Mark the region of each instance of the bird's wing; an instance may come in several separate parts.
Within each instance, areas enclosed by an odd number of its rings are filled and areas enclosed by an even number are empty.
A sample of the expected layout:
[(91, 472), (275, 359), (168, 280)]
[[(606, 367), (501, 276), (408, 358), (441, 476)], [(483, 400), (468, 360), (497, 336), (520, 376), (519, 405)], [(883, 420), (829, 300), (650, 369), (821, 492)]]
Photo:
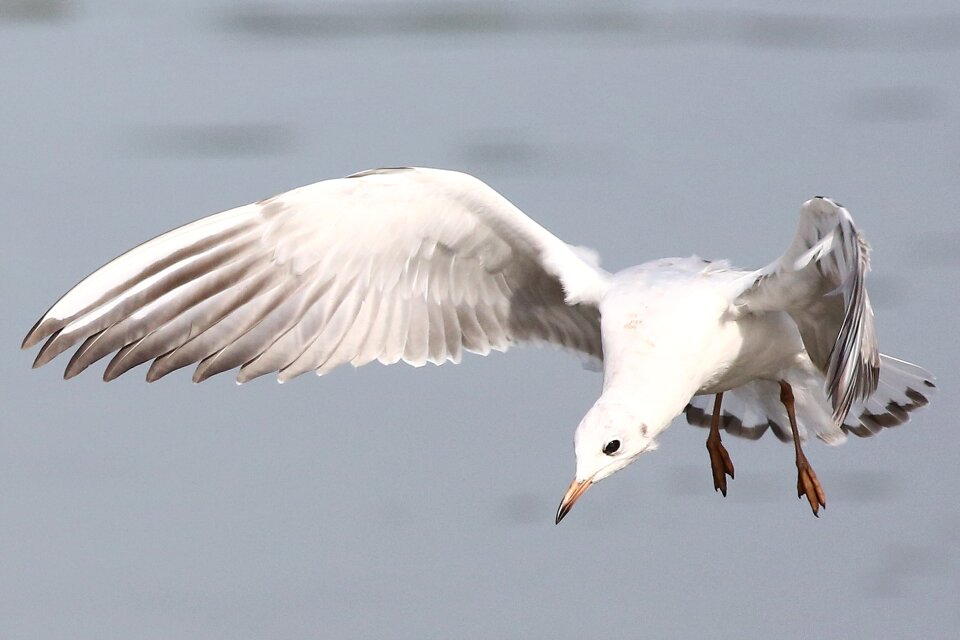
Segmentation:
[(841, 424), (854, 403), (865, 401), (877, 388), (880, 362), (871, 306), (865, 285), (865, 277), (869, 267), (869, 246), (857, 232), (852, 218), (846, 209), (827, 198), (817, 197), (804, 203), (796, 236), (784, 254), (771, 265), (754, 273), (744, 292), (737, 298), (735, 305), (739, 310), (757, 313), (775, 310), (788, 312), (799, 328), (805, 348), (814, 364), (826, 375), (826, 393), (831, 401), (834, 423)]
[(463, 351), (485, 354), (516, 342), (543, 341), (602, 359), (598, 303), (609, 277), (585, 253), (559, 240), (478, 179), (453, 171), (407, 168), (372, 170), (299, 188), (272, 198), (217, 214), (168, 232), (128, 252), (93, 273), (64, 295), (37, 323), (22, 342), (25, 349), (48, 337), (34, 364), (40, 366), (82, 340), (64, 374), (71, 378), (99, 359), (116, 351), (103, 376), (107, 381), (152, 358), (148, 381), (198, 361), (194, 381), (240, 366), (238, 382), (277, 370), (281, 381), (313, 369), (322, 374), (347, 361), (356, 366), (375, 360), (419, 365), (460, 360)]

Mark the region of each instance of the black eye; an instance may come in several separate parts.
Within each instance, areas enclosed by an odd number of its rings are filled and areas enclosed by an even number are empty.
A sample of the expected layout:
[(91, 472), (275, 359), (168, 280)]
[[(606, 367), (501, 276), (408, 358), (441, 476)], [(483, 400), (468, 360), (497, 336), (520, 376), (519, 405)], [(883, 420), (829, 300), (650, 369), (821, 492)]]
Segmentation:
[(615, 439), (605, 444), (602, 450), (604, 454), (608, 455), (612, 455), (618, 451), (620, 447), (620, 441)]

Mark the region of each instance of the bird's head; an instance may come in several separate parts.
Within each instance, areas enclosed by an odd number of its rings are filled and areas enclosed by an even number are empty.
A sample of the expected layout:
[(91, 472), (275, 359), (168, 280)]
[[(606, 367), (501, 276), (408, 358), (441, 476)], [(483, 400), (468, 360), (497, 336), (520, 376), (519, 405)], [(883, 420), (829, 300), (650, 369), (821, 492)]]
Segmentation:
[(653, 430), (618, 407), (607, 404), (601, 399), (586, 415), (576, 429), (575, 436), (576, 474), (562, 500), (556, 516), (556, 523), (560, 522), (584, 492), (593, 484), (626, 467), (644, 453), (657, 448), (655, 437), (662, 429)]

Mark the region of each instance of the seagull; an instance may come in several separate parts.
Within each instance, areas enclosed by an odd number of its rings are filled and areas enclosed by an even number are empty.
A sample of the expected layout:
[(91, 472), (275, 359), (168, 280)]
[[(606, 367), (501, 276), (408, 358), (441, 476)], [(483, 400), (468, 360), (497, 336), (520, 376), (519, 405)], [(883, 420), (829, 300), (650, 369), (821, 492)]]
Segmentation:
[(846, 208), (820, 195), (802, 204), (797, 232), (782, 257), (756, 271), (696, 257), (658, 259), (611, 274), (600, 267), (596, 252), (562, 242), (479, 179), (456, 171), (407, 167), (375, 169), (320, 182), (198, 220), (143, 243), (92, 273), (58, 300), (24, 337), (24, 350), (46, 339), (33, 364), (37, 368), (79, 343), (63, 374), (70, 379), (105, 356), (114, 354), (102, 375), (106, 382), (149, 360), (147, 382), (194, 363), (194, 382), (237, 368), (238, 384), (275, 371), (280, 383), (311, 370), (322, 376), (341, 365), (460, 362), (464, 352), (484, 355), (523, 343), (545, 343), (576, 352), (603, 367), (603, 392), (575, 429), (576, 471), (555, 516), (558, 524), (587, 489), (656, 448), (659, 436), (680, 413), (693, 425), (710, 428), (706, 441), (715, 492), (725, 495), (735, 470), (719, 432), (756, 440), (770, 429), (782, 441), (794, 443), (798, 498), (806, 497), (815, 517), (826, 504), (825, 493), (801, 446), (811, 436), (836, 445), (852, 434), (863, 438), (908, 421), (910, 413), (926, 404), (935, 387), (933, 375), (913, 364), (879, 353), (866, 282), (870, 252)]

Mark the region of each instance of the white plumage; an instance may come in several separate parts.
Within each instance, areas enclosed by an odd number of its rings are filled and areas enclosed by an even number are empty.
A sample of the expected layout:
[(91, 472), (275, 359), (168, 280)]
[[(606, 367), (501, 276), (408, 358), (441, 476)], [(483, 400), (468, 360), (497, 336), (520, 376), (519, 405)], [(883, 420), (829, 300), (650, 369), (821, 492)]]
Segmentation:
[(149, 241), (100, 268), (61, 298), (25, 336), (24, 349), (47, 338), (35, 361), (39, 367), (80, 342), (64, 373), (70, 378), (103, 357), (114, 354), (103, 375), (107, 381), (150, 359), (149, 381), (195, 363), (194, 381), (235, 368), (239, 383), (275, 371), (282, 381), (311, 370), (323, 374), (342, 364), (459, 362), (463, 351), (485, 354), (521, 342), (545, 342), (579, 352), (604, 363), (604, 391), (576, 432), (577, 476), (561, 506), (558, 521), (585, 489), (655, 447), (657, 437), (682, 410), (692, 424), (710, 424), (709, 395), (727, 393), (727, 409), (715, 417), (728, 432), (755, 438), (771, 427), (781, 439), (790, 440), (788, 401), (777, 402), (778, 387), (796, 389), (797, 444), (808, 432), (834, 443), (849, 433), (864, 436), (905, 421), (912, 410), (926, 403), (933, 377), (921, 368), (879, 354), (865, 281), (869, 252), (847, 211), (824, 197), (804, 203), (798, 232), (784, 255), (764, 270), (745, 271), (695, 258), (658, 260), (612, 275), (599, 268), (593, 252), (563, 243), (475, 177), (431, 168), (378, 169), (307, 186), (197, 221)]
[(416, 366), (460, 360), (463, 350), (484, 354), (518, 341), (544, 341), (600, 357), (599, 322), (596, 306), (606, 275), (477, 179), (457, 172), (420, 169), (392, 169), (363, 172), (347, 178), (321, 182), (216, 215), (167, 233), (126, 253), (85, 279), (56, 303), (25, 338), (25, 348), (50, 335), (35, 362), (39, 366), (84, 339), (65, 372), (71, 378), (102, 357), (119, 350), (104, 373), (108, 380), (139, 364), (156, 358), (147, 375), (150, 381), (196, 361), (195, 381), (240, 366), (239, 383), (276, 370), (281, 381), (311, 370), (323, 373), (344, 362), (360, 365), (376, 359), (388, 364), (401, 360)]

